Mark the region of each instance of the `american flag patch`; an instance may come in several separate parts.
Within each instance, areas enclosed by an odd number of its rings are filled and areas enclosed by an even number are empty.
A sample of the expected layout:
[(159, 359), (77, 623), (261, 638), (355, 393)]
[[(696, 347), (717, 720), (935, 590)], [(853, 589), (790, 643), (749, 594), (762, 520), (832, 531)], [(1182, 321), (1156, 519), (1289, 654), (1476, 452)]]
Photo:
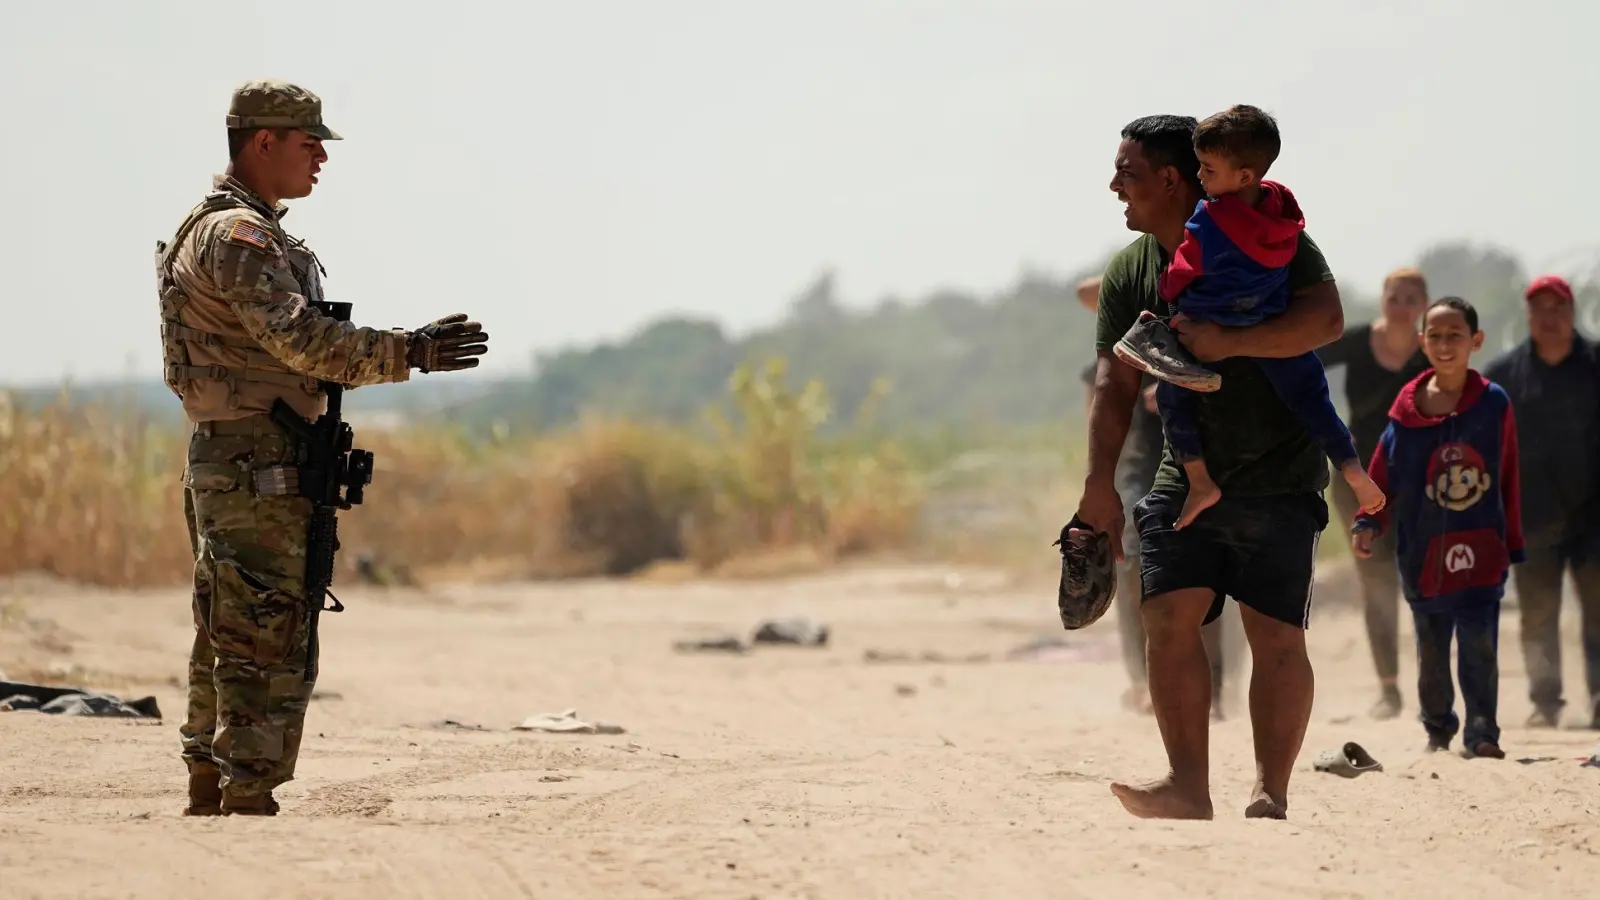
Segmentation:
[(269, 249), (272, 239), (272, 234), (244, 219), (235, 221), (227, 236), (227, 240), (239, 243), (255, 246), (264, 250)]

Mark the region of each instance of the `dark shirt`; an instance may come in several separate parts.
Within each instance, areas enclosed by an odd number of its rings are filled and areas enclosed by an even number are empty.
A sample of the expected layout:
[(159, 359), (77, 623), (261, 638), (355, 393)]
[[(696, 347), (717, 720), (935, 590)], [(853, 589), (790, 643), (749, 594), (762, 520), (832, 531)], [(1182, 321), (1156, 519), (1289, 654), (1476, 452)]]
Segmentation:
[(1418, 349), (1397, 373), (1385, 368), (1374, 355), (1371, 343), (1372, 325), (1368, 323), (1347, 329), (1338, 340), (1317, 350), (1317, 355), (1326, 369), (1344, 365), (1344, 389), (1348, 410), (1346, 420), (1363, 466), (1369, 464), (1389, 419), (1389, 412), (1401, 389), (1429, 366), (1426, 356)]
[[(1232, 495), (1262, 497), (1296, 493), (1322, 493), (1329, 483), (1327, 456), (1252, 359), (1241, 357), (1221, 360), (1209, 366), (1222, 376), (1222, 389), (1201, 395), (1198, 404), (1204, 456), (1211, 475), (1222, 490)], [(1153, 235), (1142, 235), (1113, 257), (1103, 273), (1099, 296), (1096, 349), (1108, 352), (1127, 332), (1143, 309), (1164, 316), (1168, 304), (1160, 297), (1158, 283), (1170, 259)], [(1322, 254), (1309, 235), (1302, 233), (1287, 273), (1290, 298), (1297, 290), (1334, 279)], [(1173, 492), (1187, 487), (1183, 469), (1165, 451), (1154, 480), (1154, 490)]]
[[(1148, 493), (1163, 455), (1164, 436), (1159, 415), (1146, 409), (1142, 391), (1156, 382), (1150, 375), (1142, 375), (1141, 392), (1135, 406), (1115, 477), (1117, 489), (1125, 506), (1130, 508)], [(1082, 376), (1086, 385), (1092, 386), (1097, 364), (1091, 361), (1083, 371)]]
[(1537, 356), (1530, 338), (1491, 361), (1482, 373), (1503, 388), (1511, 399), (1519, 446), (1523, 528), (1528, 548), (1546, 549), (1562, 545), (1588, 529), (1593, 508), (1597, 455), (1600, 450), (1600, 368), (1595, 345), (1576, 334), (1572, 350), (1560, 364), (1551, 367)]

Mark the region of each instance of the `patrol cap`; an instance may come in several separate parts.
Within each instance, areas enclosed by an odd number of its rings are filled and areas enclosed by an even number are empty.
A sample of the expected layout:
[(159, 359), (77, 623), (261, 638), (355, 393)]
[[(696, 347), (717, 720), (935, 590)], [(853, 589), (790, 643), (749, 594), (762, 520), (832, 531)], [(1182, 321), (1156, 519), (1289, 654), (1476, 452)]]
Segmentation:
[(299, 86), (279, 80), (252, 80), (239, 86), (233, 93), (226, 121), (229, 128), (287, 128), (298, 129), (324, 140), (342, 140), (341, 136), (323, 124), (321, 102), (317, 95)]

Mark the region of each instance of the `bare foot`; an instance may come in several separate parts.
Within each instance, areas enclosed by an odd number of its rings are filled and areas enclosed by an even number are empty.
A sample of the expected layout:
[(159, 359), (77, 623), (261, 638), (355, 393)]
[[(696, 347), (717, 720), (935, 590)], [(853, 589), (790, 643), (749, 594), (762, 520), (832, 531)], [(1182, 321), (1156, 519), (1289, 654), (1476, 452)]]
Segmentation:
[(1174, 785), (1170, 777), (1139, 785), (1128, 785), (1120, 782), (1111, 784), (1111, 790), (1129, 813), (1139, 818), (1161, 819), (1209, 820), (1213, 818), (1213, 808), (1208, 792), (1203, 789), (1199, 792), (1185, 791)]
[(1402, 710), (1402, 700), (1396, 684), (1384, 684), (1380, 698), (1368, 712), (1371, 717), (1378, 720), (1389, 720), (1397, 717)]
[(1183, 508), (1175, 524), (1175, 529), (1181, 530), (1193, 522), (1198, 515), (1218, 502), (1222, 495), (1220, 489), (1210, 477), (1203, 461), (1195, 461), (1185, 464), (1190, 484)]
[(1536, 729), (1550, 729), (1558, 727), (1560, 718), (1558, 710), (1551, 708), (1541, 708), (1535, 710), (1529, 717), (1525, 724), (1525, 728)]
[(1147, 686), (1141, 685), (1127, 687), (1122, 698), (1124, 707), (1140, 715), (1153, 715), (1153, 707)]
[(1275, 800), (1263, 790), (1258, 789), (1245, 811), (1245, 819), (1262, 819), (1287, 820), (1287, 812), (1286, 803), (1281, 803)]
[(1386, 498), (1383, 492), (1371, 477), (1355, 463), (1351, 462), (1342, 469), (1343, 476), (1351, 488), (1363, 513), (1371, 514), (1380, 511), (1386, 504)]

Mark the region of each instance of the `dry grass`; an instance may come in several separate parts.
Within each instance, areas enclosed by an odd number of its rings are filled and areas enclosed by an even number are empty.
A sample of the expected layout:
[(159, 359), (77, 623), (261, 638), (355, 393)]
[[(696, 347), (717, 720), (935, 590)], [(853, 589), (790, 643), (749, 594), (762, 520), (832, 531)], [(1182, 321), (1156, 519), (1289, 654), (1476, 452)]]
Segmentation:
[[(819, 383), (792, 390), (777, 362), (735, 374), (727, 408), (710, 416), (710, 433), (617, 421), (591, 420), (563, 433), (473, 442), (450, 430), (358, 433), (358, 444), (376, 454), (375, 476), (362, 506), (341, 514), (341, 565), (349, 571), (358, 556), (371, 556), (378, 571), (449, 571), (457, 577), (551, 577), (630, 573), (664, 560), (683, 560), (703, 571), (753, 553), (795, 548), (827, 560), (903, 545), (910, 538), (919, 505), (918, 482), (893, 442), (867, 439), (861, 430), (824, 440), (817, 429), (831, 412), (825, 391)], [(69, 580), (121, 587), (184, 584), (193, 569), (180, 483), (188, 437), (185, 431), (152, 427), (126, 415), (61, 401), (42, 410), (22, 411), (0, 393), (0, 575), (36, 570)]]

